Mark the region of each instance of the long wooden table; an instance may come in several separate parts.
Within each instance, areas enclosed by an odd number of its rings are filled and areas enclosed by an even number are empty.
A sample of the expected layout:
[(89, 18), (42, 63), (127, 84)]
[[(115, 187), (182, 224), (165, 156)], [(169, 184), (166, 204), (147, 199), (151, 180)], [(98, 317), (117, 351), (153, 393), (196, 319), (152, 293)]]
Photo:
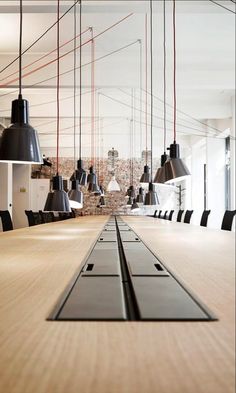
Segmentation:
[(234, 393), (234, 233), (220, 231), (145, 217), (123, 217), (149, 247), (220, 319), (216, 322), (54, 322), (45, 321), (57, 300), (94, 243), (108, 217), (99, 216), (75, 219), (18, 230), (0, 234), (0, 393), (184, 393)]

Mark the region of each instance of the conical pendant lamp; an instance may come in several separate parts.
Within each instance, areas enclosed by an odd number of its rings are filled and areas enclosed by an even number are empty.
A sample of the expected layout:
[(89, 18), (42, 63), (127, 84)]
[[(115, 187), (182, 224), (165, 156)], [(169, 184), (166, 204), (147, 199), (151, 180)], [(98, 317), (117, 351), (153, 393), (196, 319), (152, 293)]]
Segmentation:
[(108, 182), (107, 191), (110, 192), (118, 192), (120, 191), (120, 187), (115, 177), (115, 175), (113, 175), (109, 183)]
[(104, 196), (101, 196), (99, 202), (99, 207), (105, 207), (106, 205)]
[(147, 39), (147, 15), (146, 13), (145, 28), (145, 42), (146, 62), (145, 60), (146, 68), (145, 72), (146, 76), (146, 88), (145, 86), (146, 92), (146, 100), (145, 98), (146, 104), (146, 111), (145, 109), (146, 115), (146, 122), (145, 120), (146, 126), (146, 143), (145, 154), (146, 164), (145, 162), (143, 173), (140, 179), (141, 186), (143, 187), (147, 187), (147, 186), (151, 180), (151, 178), (150, 167), (149, 167), (147, 162), (148, 160), (148, 147), (147, 143), (148, 139), (147, 137), (148, 133), (148, 115), (147, 110), (148, 100), (147, 95), (148, 97), (147, 89), (148, 91), (147, 69), (147, 64), (148, 60), (147, 51), (148, 44)]
[(141, 186), (139, 189), (139, 192), (137, 196), (136, 201), (139, 205), (142, 205), (144, 202), (144, 190)]
[(162, 184), (164, 185), (167, 179), (166, 177), (165, 162), (167, 161), (168, 157), (166, 153), (166, 137), (167, 133), (166, 124), (166, 0), (163, 0), (163, 38), (164, 36), (163, 43), (163, 57), (164, 61), (163, 68), (164, 73), (163, 78), (164, 83), (163, 84), (163, 94), (164, 98), (163, 102), (164, 118), (164, 152), (161, 156), (161, 165), (157, 170), (156, 174), (154, 178), (154, 183), (158, 184)]
[(165, 168), (166, 182), (177, 181), (181, 181), (191, 174), (190, 173), (187, 167), (184, 163), (180, 157), (180, 149), (179, 144), (176, 143), (176, 117), (177, 113), (176, 98), (176, 5), (175, 0), (173, 0), (173, 32), (174, 54), (174, 141), (168, 149), (170, 152), (170, 156), (169, 160), (167, 160), (165, 164)]
[[(77, 45), (76, 41), (77, 31), (77, 21), (76, 6), (76, 2), (75, 0), (74, 7), (74, 79), (74, 90), (73, 88), (74, 95), (73, 100), (74, 106), (73, 104), (74, 120), (74, 164), (76, 161), (76, 109), (76, 70), (77, 66), (76, 61), (77, 56), (76, 49)], [(83, 208), (83, 194), (81, 190), (80, 189), (80, 183), (76, 178), (71, 180), (71, 189), (68, 193), (68, 195), (70, 203), (70, 207), (75, 209), (79, 209)]]
[(150, 40), (151, 68), (151, 73), (150, 71), (151, 77), (151, 180), (149, 183), (148, 191), (145, 196), (144, 205), (149, 206), (155, 206), (160, 203), (159, 202), (157, 194), (155, 190), (155, 186), (152, 182), (152, 178), (153, 158), (153, 40), (152, 38), (153, 30), (152, 26), (153, 22), (152, 12), (153, 14), (152, 7), (152, 0), (150, 0)]
[(83, 162), (81, 157), (82, 155), (82, 0), (80, 2), (80, 9), (79, 13), (80, 19), (80, 33), (79, 38), (80, 36), (79, 43), (80, 48), (79, 57), (79, 98), (80, 96), (79, 105), (79, 157), (80, 157), (77, 161), (77, 168), (70, 178), (70, 180), (77, 180), (81, 186), (86, 186), (87, 182), (87, 174), (83, 166)]
[(140, 206), (138, 204), (136, 200), (136, 198), (134, 198), (133, 201), (131, 208), (131, 211), (135, 212), (140, 210)]
[(35, 129), (29, 125), (29, 106), (28, 101), (22, 98), (22, 27), (23, 11), (22, 4), (22, 0), (20, 0), (20, 29), (19, 52), (19, 92), (18, 99), (12, 101), (11, 118), (11, 125), (3, 130), (0, 147), (0, 161), (22, 164), (42, 163), (43, 162), (37, 133)]
[(127, 206), (131, 206), (132, 204), (132, 199), (130, 196), (127, 202)]
[(56, 164), (57, 168), (57, 172), (56, 176), (54, 176), (52, 180), (53, 184), (53, 192), (50, 191), (48, 195), (44, 209), (45, 211), (70, 212), (71, 210), (69, 200), (67, 193), (63, 189), (63, 183), (62, 176), (59, 175), (59, 139), (60, 117), (59, 95), (60, 87), (60, 81), (59, 77), (60, 73), (60, 67), (59, 69), (60, 64), (59, 57), (60, 56), (59, 49), (59, 37), (60, 29), (59, 22), (60, 0), (58, 0), (57, 3), (57, 162)]

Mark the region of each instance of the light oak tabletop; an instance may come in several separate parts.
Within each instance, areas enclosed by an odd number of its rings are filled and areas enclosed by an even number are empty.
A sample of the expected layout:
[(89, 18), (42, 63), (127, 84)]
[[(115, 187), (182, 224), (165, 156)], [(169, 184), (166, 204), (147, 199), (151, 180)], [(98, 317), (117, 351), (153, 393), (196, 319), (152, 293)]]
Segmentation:
[(108, 218), (104, 216), (97, 216), (74, 219), (7, 232), (0, 234), (0, 393), (234, 393), (234, 364), (234, 328), (234, 297), (235, 279), (234, 268), (235, 242), (233, 233), (147, 217), (136, 217), (128, 216), (123, 218), (157, 256), (178, 277), (215, 313), (219, 320), (212, 322), (68, 322), (46, 321), (56, 302), (92, 247)]

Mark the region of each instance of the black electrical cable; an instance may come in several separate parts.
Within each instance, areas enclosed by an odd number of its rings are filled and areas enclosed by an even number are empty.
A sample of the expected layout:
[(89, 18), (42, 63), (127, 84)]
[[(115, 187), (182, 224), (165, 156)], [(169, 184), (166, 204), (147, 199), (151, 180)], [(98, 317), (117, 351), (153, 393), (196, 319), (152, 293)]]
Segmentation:
[(226, 7), (221, 4), (220, 4), (213, 0), (207, 0), (214, 4), (232, 13), (236, 15), (236, 12), (233, 11)]
[(21, 98), (22, 94), (22, 38), (23, 20), (23, 9), (22, 0), (20, 0), (20, 27), (19, 44), (19, 57), (18, 55), (19, 61), (19, 95)]
[(74, 119), (73, 123), (74, 133), (74, 165), (75, 167), (76, 157), (76, 65), (77, 67), (76, 58), (76, 43), (77, 25), (77, 18), (76, 7), (76, 3), (75, 1), (74, 8), (74, 45), (73, 60), (74, 72), (73, 77), (74, 81), (73, 98), (73, 113)]
[[(69, 13), (74, 6), (76, 4), (73, 4), (59, 19), (55, 22), (40, 36), (27, 48), (21, 53), (21, 56), (25, 54), (27, 52), (38, 42), (55, 26), (59, 23), (59, 22), (65, 15)], [(19, 59), (19, 55), (2, 69), (1, 68), (0, 73), (4, 72), (7, 69)], [(81, 0), (76, 0), (75, 3), (77, 3)]]
[(151, 153), (151, 158), (150, 156), (151, 162), (151, 181), (152, 183), (153, 173), (153, 148), (153, 25), (152, 4), (152, 0), (150, 0), (150, 83), (151, 103), (151, 120), (150, 118), (151, 125), (150, 129)]
[(80, 97), (79, 108), (79, 128), (80, 132), (79, 137), (79, 157), (81, 160), (82, 148), (82, 40), (81, 36), (82, 26), (82, 0), (80, 2), (80, 46), (79, 65), (80, 72), (79, 77), (80, 81), (79, 86), (79, 93)]
[(163, 35), (164, 33), (163, 41), (163, 45), (164, 53), (163, 51), (164, 57), (164, 68), (163, 66), (164, 72), (164, 76), (163, 74), (164, 82), (164, 103), (163, 101), (164, 107), (164, 148), (164, 153), (166, 153), (166, 5), (165, 0), (163, 0)]

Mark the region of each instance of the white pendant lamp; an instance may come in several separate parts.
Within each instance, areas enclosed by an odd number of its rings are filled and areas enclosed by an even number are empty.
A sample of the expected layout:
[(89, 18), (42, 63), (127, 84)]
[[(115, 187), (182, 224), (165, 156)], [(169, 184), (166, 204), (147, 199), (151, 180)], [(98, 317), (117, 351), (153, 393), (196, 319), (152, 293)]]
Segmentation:
[(115, 175), (113, 175), (109, 183), (108, 182), (107, 191), (110, 192), (120, 192), (120, 190), (121, 190), (119, 185), (115, 177)]

